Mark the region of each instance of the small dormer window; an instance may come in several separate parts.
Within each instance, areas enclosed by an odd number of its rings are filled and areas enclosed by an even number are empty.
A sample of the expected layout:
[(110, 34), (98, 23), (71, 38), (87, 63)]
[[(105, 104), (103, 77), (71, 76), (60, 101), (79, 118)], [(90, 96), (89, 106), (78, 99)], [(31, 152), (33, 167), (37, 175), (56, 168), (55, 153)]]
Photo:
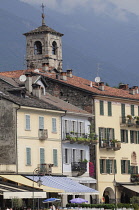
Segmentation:
[(36, 41), (34, 44), (34, 54), (37, 55), (42, 54), (42, 45), (40, 41)]
[(54, 41), (53, 40), (52, 47), (52, 54), (55, 55), (57, 54), (57, 43)]

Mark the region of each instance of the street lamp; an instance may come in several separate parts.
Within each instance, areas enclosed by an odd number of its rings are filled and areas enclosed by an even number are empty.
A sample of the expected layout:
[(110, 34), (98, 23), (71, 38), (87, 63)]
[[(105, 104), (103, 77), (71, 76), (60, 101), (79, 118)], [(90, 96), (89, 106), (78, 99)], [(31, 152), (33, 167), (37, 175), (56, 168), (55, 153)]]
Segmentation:
[[(34, 189), (35, 191), (34, 184), (34, 174), (36, 171), (37, 175), (38, 176), (39, 176), (39, 178), (37, 182), (38, 186), (40, 187), (42, 185), (42, 181), (40, 177), (39, 174), (39, 169), (41, 168), (38, 167), (34, 169), (33, 174), (33, 210), (34, 210)], [(39, 200), (38, 202), (38, 210), (39, 208)]]
[(116, 198), (116, 185), (115, 172), (115, 168), (114, 171), (114, 178), (113, 182), (114, 188), (115, 202), (115, 210), (116, 210), (116, 203), (117, 205)]

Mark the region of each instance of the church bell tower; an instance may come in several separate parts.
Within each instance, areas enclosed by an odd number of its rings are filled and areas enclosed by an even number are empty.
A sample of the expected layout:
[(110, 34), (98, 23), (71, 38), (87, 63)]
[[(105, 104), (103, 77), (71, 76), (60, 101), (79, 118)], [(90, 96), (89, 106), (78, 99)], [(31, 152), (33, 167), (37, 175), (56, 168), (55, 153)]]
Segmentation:
[(35, 68), (41, 68), (46, 71), (51, 71), (54, 69), (61, 73), (62, 70), (62, 42), (61, 37), (64, 35), (54, 30), (47, 26), (46, 26), (44, 18), (45, 18), (44, 13), (44, 6), (42, 3), (42, 25), (39, 27), (35, 29), (24, 34), (26, 37), (26, 57), (27, 67), (28, 69)]

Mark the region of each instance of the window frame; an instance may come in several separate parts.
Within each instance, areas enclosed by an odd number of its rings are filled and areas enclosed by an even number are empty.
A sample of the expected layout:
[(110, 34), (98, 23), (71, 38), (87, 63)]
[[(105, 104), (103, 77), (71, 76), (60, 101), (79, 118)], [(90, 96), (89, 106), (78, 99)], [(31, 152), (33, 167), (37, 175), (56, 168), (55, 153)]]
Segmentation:
[[(26, 131), (30, 131), (31, 129), (31, 122), (30, 124), (31, 119), (29, 114), (25, 114), (25, 129)], [(29, 120), (29, 123), (27, 123), (27, 120)], [(29, 119), (26, 118), (29, 117)], [(29, 125), (29, 127), (26, 126)]]
[(112, 116), (112, 102), (110, 101), (107, 102), (108, 106), (108, 116)]
[(52, 117), (52, 133), (57, 133), (57, 118)]
[(31, 166), (31, 161), (32, 163), (31, 158), (31, 148), (30, 147), (26, 147), (26, 166)]
[[(39, 130), (44, 130), (44, 116), (39, 116)], [(40, 119), (43, 119), (42, 122), (40, 123)], [(41, 125), (41, 123), (43, 124)], [(43, 123), (42, 122), (43, 122)]]
[[(54, 167), (58, 167), (58, 150), (54, 148), (53, 151), (53, 161)], [(56, 151), (56, 154), (54, 154), (54, 151)], [(55, 156), (55, 155), (56, 155), (57, 156)], [(56, 160), (55, 158), (56, 157)]]
[(99, 101), (100, 109), (100, 115), (103, 116), (104, 114), (104, 101), (102, 100)]

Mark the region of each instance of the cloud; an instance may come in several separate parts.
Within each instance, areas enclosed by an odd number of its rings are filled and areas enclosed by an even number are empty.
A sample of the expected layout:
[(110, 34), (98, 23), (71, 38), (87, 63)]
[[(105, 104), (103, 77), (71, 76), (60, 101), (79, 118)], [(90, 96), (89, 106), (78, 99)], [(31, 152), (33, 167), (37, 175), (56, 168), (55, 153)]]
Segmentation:
[[(65, 14), (69, 14), (76, 11), (76, 10), (79, 6), (83, 8), (83, 10), (85, 10), (92, 9), (95, 13), (99, 15), (104, 14), (108, 15), (112, 17), (123, 21), (127, 21), (126, 11), (132, 12), (133, 13), (137, 15), (139, 15), (139, 0), (115, 0), (42, 0), (41, 2), (43, 2), (47, 7), (48, 8), (54, 9)], [(40, 4), (40, 0), (19, 0), (22, 1), (32, 4), (36, 4), (40, 5)]]

